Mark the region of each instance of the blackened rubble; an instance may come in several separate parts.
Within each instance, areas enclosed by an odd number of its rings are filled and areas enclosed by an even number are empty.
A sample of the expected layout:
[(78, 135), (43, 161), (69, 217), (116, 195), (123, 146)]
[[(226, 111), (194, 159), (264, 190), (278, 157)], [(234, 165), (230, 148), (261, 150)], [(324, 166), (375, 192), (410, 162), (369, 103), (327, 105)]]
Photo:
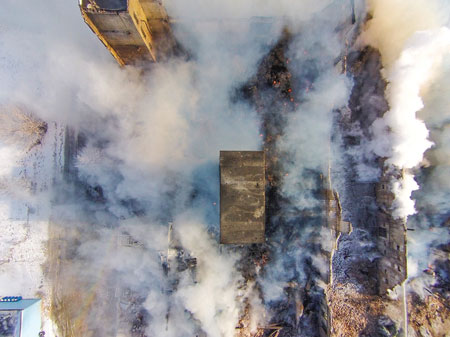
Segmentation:
[[(361, 178), (357, 169), (361, 162), (361, 158), (354, 155), (355, 149), (358, 154), (364, 151), (363, 147), (371, 140), (370, 127), (375, 119), (381, 117), (388, 108), (384, 95), (386, 84), (380, 73), (382, 66), (379, 52), (369, 47), (362, 50), (350, 52), (347, 59), (348, 64), (347, 68), (353, 77), (354, 83), (349, 102), (349, 115), (343, 112), (336, 118), (342, 138), (343, 146), (348, 151), (344, 154), (345, 172), (345, 183), (340, 193), (344, 219), (350, 221), (357, 230), (353, 231), (351, 235), (341, 237), (338, 249), (334, 256), (333, 262), (336, 281), (344, 283), (349, 282), (354, 283), (364, 294), (376, 294), (378, 285), (377, 272), (377, 259), (376, 238), (378, 233), (377, 220), (377, 209), (375, 188), (378, 179), (376, 175), (369, 180)], [(362, 158), (365, 167), (381, 174), (380, 161), (378, 157), (372, 156)]]
[[(425, 196), (435, 193), (432, 188), (429, 188), (430, 184), (428, 180), (434, 174), (435, 168), (431, 167), (422, 168), (422, 173), (416, 176), (422, 191), (417, 193), (416, 204), (417, 214), (413, 215), (408, 218), (408, 227), (409, 233), (424, 233), (428, 232), (449, 233), (450, 229), (450, 215), (445, 206), (435, 205), (431, 208)], [(436, 240), (430, 243), (427, 249), (427, 253), (429, 256), (427, 267), (422, 271), (422, 275), (426, 274), (434, 278), (435, 283), (426, 288), (427, 293), (432, 292), (445, 298), (449, 304), (450, 302), (450, 243), (443, 243)]]
[[(371, 231), (376, 230), (376, 204), (375, 185), (381, 172), (379, 157), (369, 155), (362, 158), (358, 157), (360, 153), (365, 152), (364, 147), (371, 139), (370, 128), (375, 119), (381, 117), (388, 108), (387, 102), (384, 97), (384, 91), (386, 84), (380, 72), (382, 66), (379, 52), (368, 47), (363, 50), (351, 52), (348, 57), (348, 67), (353, 77), (354, 84), (349, 102), (349, 114), (341, 114), (338, 118), (338, 123), (343, 140), (343, 145), (347, 152), (344, 156), (345, 168), (345, 185), (344, 190), (340, 191), (344, 218), (345, 218), (357, 227)], [(367, 168), (379, 173), (370, 179), (361, 179), (357, 169), (362, 160)], [(360, 131), (355, 134), (355, 130)], [(354, 155), (356, 149), (357, 155)]]
[[(370, 151), (368, 145), (371, 140), (371, 125), (389, 109), (384, 93), (387, 85), (381, 74), (381, 57), (378, 51), (369, 47), (359, 50), (351, 50), (347, 58), (347, 71), (353, 77), (354, 84), (347, 109), (339, 112), (336, 117), (344, 153), (342, 160), (344, 181), (339, 191), (343, 212), (343, 218), (351, 222), (355, 230), (349, 235), (342, 235), (338, 243), (338, 248), (333, 257), (333, 283), (330, 289), (331, 308), (334, 332), (338, 335), (353, 336), (382, 336), (403, 333), (402, 301), (392, 301), (385, 298), (387, 282), (391, 288), (402, 283), (401, 277), (397, 278), (397, 267), (399, 275), (404, 275), (405, 261), (403, 266), (397, 265), (396, 271), (389, 275), (381, 274), (381, 263), (393, 258), (405, 260), (405, 249), (392, 253), (383, 247), (381, 226), (389, 223), (401, 231), (403, 227), (392, 219), (391, 209), (393, 195), (385, 189), (393, 175), (398, 175), (402, 172), (385, 170), (383, 158), (378, 157)], [(355, 314), (360, 312), (359, 318), (343, 314), (349, 307)], [(390, 307), (390, 317), (386, 316), (386, 306)]]
[[(266, 195), (267, 201), (266, 230), (267, 244), (247, 247), (239, 264), (247, 272), (243, 275), (248, 279), (254, 279), (256, 270), (259, 270), (260, 279), (267, 277), (267, 266), (281, 264), (286, 273), (277, 276), (284, 284), (284, 298), (269, 302), (262, 299), (271, 316), (270, 324), (284, 327), (278, 331), (280, 336), (297, 335), (301, 330), (302, 336), (319, 336), (327, 332), (327, 309), (324, 291), (316, 283), (322, 276), (310, 257), (321, 254), (321, 246), (314, 243), (324, 221), (322, 208), (303, 210), (294, 206), (292, 201), (281, 194), (280, 186), (285, 174), (283, 166), (289, 159), (289, 154), (281, 152), (277, 145), (285, 130), (288, 116), (294, 112), (300, 103), (303, 95), (313, 88), (313, 83), (318, 74), (317, 66), (312, 59), (301, 67), (302, 71), (294, 78), (289, 69), (290, 60), (286, 55), (293, 38), (287, 29), (280, 40), (260, 63), (257, 73), (249, 82), (242, 87), (239, 94), (253, 104), (263, 120), (261, 130), (266, 154), (267, 176), (268, 183)], [(323, 182), (319, 171), (311, 170), (304, 172), (305, 178), (315, 182), (311, 194), (318, 199), (322, 198)], [(299, 249), (303, 249), (302, 261), (297, 261), (298, 255), (293, 252)], [(266, 337), (274, 331), (268, 330), (264, 332)], [(259, 268), (248, 268), (248, 266), (255, 266)]]

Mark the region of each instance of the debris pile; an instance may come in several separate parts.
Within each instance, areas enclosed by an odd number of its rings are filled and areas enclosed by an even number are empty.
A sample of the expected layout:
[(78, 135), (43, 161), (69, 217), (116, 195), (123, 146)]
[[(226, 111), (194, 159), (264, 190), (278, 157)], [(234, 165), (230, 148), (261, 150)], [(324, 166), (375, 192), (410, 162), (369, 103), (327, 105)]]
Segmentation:
[(435, 336), (448, 336), (450, 329), (450, 306), (446, 300), (437, 294), (430, 295), (422, 299), (416, 294), (412, 293), (408, 298), (409, 325), (413, 328), (418, 337)]
[(327, 292), (328, 303), (331, 311), (332, 336), (339, 337), (353, 337), (362, 336), (363, 333), (368, 336), (375, 336), (377, 328), (377, 318), (382, 315), (384, 308), (383, 300), (379, 296), (373, 295), (368, 295), (358, 292), (357, 288), (350, 283), (345, 284), (337, 283), (328, 287)]
[[(325, 203), (318, 207), (305, 208), (297, 206), (296, 201), (282, 193), (282, 186), (288, 175), (286, 166), (290, 165), (288, 153), (280, 147), (287, 128), (288, 119), (295, 113), (297, 108), (311, 88), (317, 73), (314, 69), (306, 69), (295, 79), (290, 70), (291, 64), (295, 64), (296, 60), (291, 60), (288, 56), (293, 37), (289, 30), (284, 30), (283, 35), (266, 56), (260, 62), (257, 73), (241, 88), (238, 94), (251, 103), (260, 115), (262, 120), (261, 135), (266, 156), (266, 170), (268, 177), (266, 228), (267, 243), (258, 247), (244, 248), (243, 257), (239, 264), (246, 279), (253, 279), (258, 274), (258, 280), (272, 278), (283, 284), (282, 298), (275, 300), (262, 299), (270, 317), (268, 324), (281, 329), (258, 331), (265, 336), (274, 335), (287, 336), (301, 333), (306, 336), (315, 336), (320, 334), (318, 327), (327, 333), (327, 311), (324, 290), (317, 282), (328, 282), (328, 273), (320, 269), (323, 265), (328, 271), (329, 257), (317, 240), (322, 234), (321, 225), (325, 223), (324, 218)], [(323, 200), (324, 178), (318, 170), (311, 169), (298, 173), (304, 175), (304, 179), (310, 181), (308, 193), (316, 200)], [(276, 268), (281, 263), (288, 271), (285, 275), (280, 275)], [(302, 254), (297, 250), (302, 246)]]
[(119, 309), (120, 322), (123, 327), (123, 330), (132, 337), (145, 337), (145, 328), (147, 327), (149, 318), (148, 312), (143, 309), (142, 306), (144, 299), (138, 294), (129, 289), (123, 289), (119, 302)]
[(371, 295), (377, 294), (377, 262), (376, 260), (379, 256), (376, 245), (373, 242), (368, 232), (360, 229), (357, 229), (350, 234), (341, 236), (338, 245), (338, 249), (333, 258), (333, 281), (344, 284), (348, 283), (352, 284), (357, 288), (359, 292)]

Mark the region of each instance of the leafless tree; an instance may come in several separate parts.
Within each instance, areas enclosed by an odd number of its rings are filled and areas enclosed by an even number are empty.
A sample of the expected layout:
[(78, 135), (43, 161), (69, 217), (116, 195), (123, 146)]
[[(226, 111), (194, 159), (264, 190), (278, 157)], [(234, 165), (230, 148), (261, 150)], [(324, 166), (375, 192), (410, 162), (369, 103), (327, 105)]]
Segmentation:
[(9, 144), (13, 143), (24, 147), (28, 150), (37, 145), (40, 144), (47, 130), (47, 123), (33, 115), (33, 114), (22, 107), (16, 106), (0, 106), (0, 140)]

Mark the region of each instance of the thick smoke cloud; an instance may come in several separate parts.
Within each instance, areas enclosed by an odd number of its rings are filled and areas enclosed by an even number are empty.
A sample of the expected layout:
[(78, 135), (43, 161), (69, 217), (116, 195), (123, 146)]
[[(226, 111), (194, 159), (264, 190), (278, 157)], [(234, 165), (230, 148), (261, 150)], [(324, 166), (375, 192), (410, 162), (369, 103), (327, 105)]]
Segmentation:
[(440, 71), (435, 80), (430, 86), (424, 96), (424, 108), (419, 112), (419, 116), (425, 120), (430, 131), (430, 138), (434, 144), (433, 148), (427, 151), (425, 155), (426, 164), (418, 176), (421, 187), (414, 195), (419, 213), (410, 219), (410, 227), (417, 229), (413, 232), (409, 233), (410, 243), (409, 253), (410, 257), (409, 274), (413, 276), (420, 275), (420, 271), (427, 269), (429, 264), (434, 266), (437, 258), (434, 254), (434, 250), (441, 245), (446, 244), (449, 236), (448, 229), (445, 224), (448, 218), (450, 187), (448, 183), (450, 172), (450, 164), (448, 159), (450, 155), (449, 142), (449, 127), (448, 123), (450, 115), (448, 109), (448, 95), (443, 94), (448, 90), (450, 84), (448, 80), (449, 68), (449, 58), (447, 54)]
[[(392, 164), (403, 169), (410, 169), (420, 164), (423, 159), (423, 153), (433, 145), (428, 139), (429, 132), (424, 122), (416, 118), (416, 112), (423, 108), (423, 104), (420, 94), (421, 89), (427, 84), (439, 64), (444, 53), (448, 51), (450, 43), (450, 30), (445, 27), (440, 30), (416, 33), (408, 42), (398, 61), (389, 73), (387, 79), (390, 83), (387, 94), (387, 98), (390, 104), (390, 109), (383, 118), (374, 122), (372, 131), (376, 134), (373, 145), (375, 153), (383, 157), (388, 157), (387, 164)], [(397, 196), (398, 204), (394, 215), (402, 217), (415, 213), (413, 204), (409, 199), (412, 192), (419, 188), (410, 174), (406, 173), (402, 182), (394, 183), (394, 192)]]
[[(94, 289), (109, 275), (110, 282), (130, 289), (146, 299), (144, 305), (150, 315), (148, 330), (154, 333), (176, 336), (192, 334), (200, 328), (211, 336), (232, 335), (243, 306), (238, 300), (246, 298), (253, 303), (255, 316), (262, 313), (255, 308), (262, 305), (252, 285), (242, 287), (242, 276), (236, 272), (237, 253), (219, 250), (217, 244), (218, 208), (218, 150), (256, 150), (260, 148), (260, 121), (255, 111), (245, 102), (230, 102), (231, 93), (256, 72), (256, 66), (262, 57), (277, 40), (285, 22), (304, 22), (331, 3), (327, 1), (290, 2), (262, 4), (257, 1), (246, 3), (213, 2), (189, 4), (173, 1), (166, 3), (170, 16), (180, 19), (175, 28), (175, 33), (190, 54), (189, 60), (174, 59), (162, 64), (153, 65), (147, 75), (132, 67), (119, 69), (107, 52), (82, 21), (76, 2), (64, 4), (55, 1), (45, 4), (5, 1), (0, 19), (2, 23), (0, 69), (1, 82), (0, 104), (22, 104), (31, 107), (35, 114), (49, 123), (56, 122), (81, 132), (86, 142), (76, 157), (77, 182), (73, 185), (57, 184), (52, 191), (51, 198), (41, 195), (53, 203), (51, 217), (61, 229), (76, 232), (79, 237), (73, 252), (75, 259), (68, 274), (75, 276)], [(167, 284), (159, 257), (167, 248), (167, 223), (172, 220), (183, 247), (198, 259), (197, 283), (181, 278), (175, 296), (169, 296), (160, 290)], [(327, 92), (332, 85), (334, 95), (315, 94), (301, 107), (317, 120), (325, 121), (324, 134), (318, 133), (311, 139), (322, 147), (316, 158), (323, 156), (328, 140), (330, 111), (346, 96), (348, 83), (333, 72), (331, 58), (338, 54), (336, 49), (328, 57), (330, 71), (316, 82), (317, 92)], [(258, 16), (276, 17), (263, 35), (255, 29), (251, 20), (234, 20)], [(294, 135), (298, 130), (293, 121), (292, 130), (288, 130), (282, 146), (301, 158), (294, 144), (302, 141)], [(116, 243), (122, 232), (139, 239), (140, 249), (119, 247)], [(88, 326), (100, 328), (105, 323), (91, 315)], [(303, 165), (315, 168), (324, 166), (311, 156), (311, 161)], [(77, 191), (79, 183), (88, 188), (88, 197)], [(314, 121), (306, 121), (297, 127), (313, 126)], [(187, 319), (184, 310), (190, 310), (194, 319)], [(333, 38), (332, 30), (322, 33), (327, 38)], [(253, 317), (252, 330), (261, 321)], [(291, 184), (286, 181), (285, 189), (287, 196)], [(289, 169), (294, 178), (296, 173), (293, 165)], [(170, 318), (167, 324), (166, 316), (170, 307)], [(209, 21), (223, 19), (219, 24)], [(310, 152), (306, 147), (299, 152)], [(320, 40), (321, 33), (314, 38)]]
[(214, 1), (196, 0), (188, 4), (180, 0), (170, 0), (165, 4), (173, 17), (177, 18), (179, 17), (189, 19), (206, 20), (229, 19), (233, 20), (246, 19), (253, 17), (284, 17), (288, 19), (294, 19), (298, 21), (305, 21), (322, 10), (334, 2), (331, 0), (323, 0), (315, 1), (309, 0), (296, 2), (288, 0), (284, 0), (276, 2), (271, 2), (259, 0), (241, 1)]
[[(403, 168), (412, 168), (418, 165), (423, 159), (423, 153), (433, 145), (428, 139), (429, 133), (424, 122), (416, 118), (416, 113), (424, 107), (420, 94), (421, 89), (425, 87), (440, 64), (444, 53), (448, 51), (450, 40), (450, 30), (445, 27), (440, 30), (420, 32), (416, 33), (407, 43), (399, 59), (387, 76), (388, 84), (387, 98), (390, 104), (390, 109), (383, 118), (376, 121), (373, 126), (374, 133), (378, 135), (389, 129), (391, 133), (382, 139), (374, 139), (375, 152), (382, 157), (388, 157), (387, 163)], [(383, 140), (388, 144), (377, 144)]]
[[(396, 216), (403, 217), (416, 213), (408, 218), (408, 226), (416, 231), (408, 231), (408, 273), (410, 277), (421, 276), (420, 272), (434, 259), (433, 250), (448, 241), (448, 231), (443, 226), (448, 217), (448, 198), (449, 190), (446, 182), (449, 176), (447, 160), (448, 156), (446, 136), (448, 117), (445, 91), (448, 85), (445, 75), (448, 71), (448, 61), (450, 53), (449, 17), (448, 3), (444, 1), (371, 1), (369, 6), (373, 16), (369, 22), (367, 31), (363, 35), (363, 39), (380, 50), (385, 68), (384, 74), (389, 83), (387, 94), (390, 109), (383, 118), (376, 121), (373, 126), (375, 141), (371, 144), (375, 153), (388, 158), (386, 162), (406, 170), (402, 179), (393, 183), (393, 190), (396, 195)], [(432, 282), (429, 278), (414, 285), (429, 286)], [(389, 37), (385, 34), (389, 31)]]
[(216, 242), (202, 228), (198, 226), (198, 221), (189, 219), (189, 215), (183, 214), (180, 218), (181, 225), (178, 232), (183, 246), (199, 258), (197, 260), (198, 265), (197, 274), (197, 285), (188, 285), (180, 289), (177, 295), (185, 306), (201, 323), (202, 328), (209, 336), (232, 336), (235, 332), (235, 324), (239, 319), (240, 307), (236, 299), (239, 295), (238, 290), (239, 282), (242, 281), (241, 277), (235, 269), (235, 265), (238, 259), (237, 255), (226, 251), (220, 252)]
[[(292, 333), (307, 336), (317, 334), (317, 323), (311, 311), (319, 311), (318, 303), (323, 295), (324, 285), (323, 280), (327, 280), (330, 268), (327, 256), (331, 251), (333, 240), (330, 229), (324, 226), (325, 217), (322, 211), (324, 204), (323, 189), (328, 188), (329, 166), (334, 167), (341, 153), (339, 147), (332, 144), (333, 128), (333, 121), (338, 110), (346, 106), (353, 83), (335, 64), (345, 49), (346, 30), (351, 26), (351, 12), (350, 3), (342, 4), (334, 3), (306, 22), (293, 29), (293, 37), (286, 55), (288, 59), (288, 68), (292, 77), (291, 82), (295, 108), (285, 116), (276, 109), (268, 114), (279, 124), (287, 123), (277, 142), (277, 152), (282, 178), (279, 188), (280, 198), (280, 209), (272, 216), (270, 225), (275, 233), (270, 235), (271, 261), (265, 268), (258, 280), (262, 286), (263, 297), (274, 316), (272, 322), (277, 323), (281, 320), (295, 327)], [(298, 309), (292, 309), (293, 296), (298, 296), (296, 305), (305, 305), (305, 313), (299, 314)], [(308, 285), (312, 286), (309, 291), (303, 289)]]
[(383, 56), (382, 61), (387, 71), (389, 71), (400, 55), (404, 47), (405, 43), (415, 32), (424, 30), (437, 29), (448, 24), (449, 20), (448, 7), (448, 3), (444, 0), (434, 0), (430, 1), (422, 0), (409, 1), (397, 0), (392, 1), (386, 0), (371, 0), (367, 2), (368, 6), (368, 10), (371, 15), (371, 19), (367, 23), (366, 30), (360, 37), (364, 43), (368, 43), (378, 49)]
[[(401, 169), (411, 169), (417, 166), (422, 162), (424, 152), (434, 144), (428, 139), (429, 132), (424, 122), (416, 117), (416, 113), (423, 108), (423, 104), (421, 91), (425, 90), (439, 69), (442, 59), (449, 49), (450, 41), (449, 29), (445, 27), (432, 29), (446, 20), (434, 7), (439, 3), (434, 1), (431, 6), (427, 6), (419, 1), (406, 11), (410, 25), (403, 24), (403, 20), (395, 21), (409, 4), (400, 2), (387, 3), (382, 1), (372, 3), (373, 18), (369, 23), (365, 37), (366, 41), (379, 48), (385, 67), (385, 77), (388, 82), (386, 95), (390, 108), (382, 118), (376, 120), (371, 127), (375, 137), (371, 145), (373, 151), (379, 156), (388, 158), (386, 164), (395, 166)], [(413, 177), (413, 173), (405, 172), (402, 180), (393, 182), (393, 191), (396, 195), (394, 217), (405, 217), (415, 213), (414, 203), (410, 198), (413, 191), (419, 188)], [(389, 30), (395, 32), (393, 38), (383, 39), (381, 33)], [(393, 13), (388, 19), (383, 13), (389, 9)], [(429, 29), (425, 31), (418, 31), (422, 29)]]
[[(232, 105), (229, 100), (229, 91), (241, 81), (240, 73), (230, 60), (240, 64), (249, 72), (264, 52), (263, 46), (253, 51), (252, 36), (248, 35), (235, 44), (233, 39), (222, 40), (211, 50), (207, 44), (216, 38), (220, 31), (209, 31), (207, 43), (200, 36), (197, 52), (206, 58), (195, 61), (173, 60), (166, 64), (155, 65), (148, 76), (131, 67), (119, 69), (107, 52), (82, 21), (76, 3), (64, 5), (56, 2), (47, 6), (6, 2), (2, 14), (2, 23), (6, 28), (1, 34), (2, 53), (0, 70), (2, 78), (1, 103), (21, 103), (31, 107), (35, 113), (48, 122), (56, 121), (82, 131), (87, 137), (87, 143), (80, 153), (76, 163), (80, 179), (92, 187), (100, 186), (102, 191), (96, 203), (76, 193), (71, 196), (69, 187), (59, 186), (55, 189), (57, 204), (53, 206), (52, 217), (63, 228), (78, 231), (82, 242), (75, 250), (77, 258), (70, 273), (90, 285), (102, 283), (105, 272), (122, 287), (128, 287), (146, 300), (145, 304), (151, 315), (149, 330), (164, 332), (167, 328), (173, 336), (179, 336), (182, 331), (192, 335), (194, 327), (191, 320), (186, 319), (183, 308), (189, 308), (210, 336), (232, 335), (239, 312), (236, 283), (240, 278), (234, 270), (235, 259), (227, 254), (213, 254), (217, 248), (217, 238), (211, 240), (207, 230), (218, 226), (217, 195), (206, 201), (201, 198), (192, 201), (192, 193), (200, 189), (217, 191), (218, 179), (206, 181), (207, 187), (197, 186), (196, 171), (205, 166), (207, 175), (217, 178), (218, 153), (220, 149), (257, 150), (259, 146), (259, 124), (254, 111), (245, 105)], [(197, 284), (181, 285), (179, 295), (171, 306), (171, 323), (166, 327), (166, 316), (171, 300), (161, 290), (166, 282), (158, 253), (167, 249), (167, 223), (196, 202), (193, 212), (198, 213), (188, 229), (181, 233), (186, 248), (199, 255)], [(116, 238), (124, 231), (137, 238), (146, 248), (142, 251), (115, 247)], [(90, 327), (101, 327), (106, 323), (92, 315)], [(28, 11), (31, 17), (25, 24), (12, 20), (24, 16)], [(204, 222), (206, 211), (212, 209), (213, 217)], [(245, 47), (249, 50), (234, 55), (236, 47)], [(147, 214), (143, 220), (132, 220), (136, 214)], [(183, 229), (185, 219), (180, 218), (175, 225)], [(276, 39), (276, 33), (263, 43), (267, 44)], [(6, 285), (3, 291), (14, 290)], [(208, 298), (211, 305), (202, 302)], [(228, 279), (218, 275), (229, 275)]]
[[(338, 147), (332, 144), (334, 113), (346, 106), (352, 83), (335, 63), (342, 55), (349, 32), (341, 29), (351, 25), (351, 2), (321, 1), (168, 1), (164, 4), (174, 21), (174, 33), (189, 55), (153, 65), (145, 72), (130, 66), (120, 69), (106, 50), (81, 19), (76, 2), (47, 1), (45, 5), (31, 1), (21, 3), (5, 0), (0, 15), (0, 105), (22, 104), (50, 125), (66, 126), (80, 134), (78, 151), (69, 172), (61, 173), (47, 190), (32, 194), (18, 192), (15, 197), (42, 208), (51, 203), (51, 211), (38, 213), (44, 221), (50, 217), (56, 229), (74, 236), (69, 248), (71, 264), (62, 283), (75, 279), (101, 299), (106, 289), (128, 289), (140, 299), (148, 314), (147, 335), (189, 336), (203, 332), (210, 336), (233, 336), (246, 302), (251, 304), (250, 331), (268, 323), (267, 306), (286, 297), (286, 285), (292, 281), (304, 286), (308, 280), (326, 277), (329, 266), (316, 251), (330, 252), (331, 233), (321, 228), (323, 197), (316, 194), (324, 184), (317, 177), (327, 177), (329, 164), (340, 165)], [(285, 119), (286, 126), (279, 138), (276, 150), (286, 156), (281, 158), (284, 177), (280, 185), (280, 194), (287, 205), (274, 219), (273, 228), (284, 221), (294, 239), (285, 247), (281, 228), (273, 236), (271, 260), (262, 274), (247, 284), (237, 266), (242, 257), (236, 249), (218, 246), (219, 200), (218, 156), (220, 150), (261, 150), (262, 117), (247, 101), (232, 99), (234, 93), (255, 74), (261, 60), (278, 40), (285, 27), (294, 36), (286, 51), (293, 79), (309, 79), (310, 83), (293, 82), (294, 97), (298, 105)], [(448, 29), (439, 27), (447, 18), (428, 8), (419, 21), (415, 9), (408, 12), (409, 29), (398, 29), (392, 43), (375, 37), (392, 37), (390, 23), (383, 18), (388, 2), (372, 3), (373, 15), (364, 39), (380, 49), (386, 67), (385, 76), (391, 82), (388, 94), (391, 112), (374, 124), (373, 151), (398, 167), (413, 168), (422, 161), (422, 154), (430, 145), (425, 125), (415, 118), (424, 89), (425, 108), (420, 114), (425, 123), (435, 123), (429, 139), (436, 145), (426, 160), (435, 168), (427, 177), (425, 188), (434, 192), (448, 179), (447, 129), (431, 110), (437, 88), (426, 86), (437, 63), (431, 62), (431, 56), (444, 55), (430, 51), (430, 46), (439, 51), (448, 43)], [(186, 252), (197, 259), (196, 276), (183, 271), (177, 280), (170, 279), (163, 262), (171, 258), (168, 243), (169, 223), (173, 223), (174, 235)], [(1, 177), (10, 182), (18, 160), (11, 145), (1, 144)], [(107, 336), (108, 319), (86, 303), (87, 325), (101, 335)], [(398, 199), (407, 202), (415, 183), (411, 175), (398, 183)], [(448, 208), (443, 193), (432, 193), (438, 200), (423, 198), (423, 206), (438, 205), (440, 215)], [(410, 143), (411, 128), (421, 131), (420, 150), (409, 155), (405, 150), (420, 147)], [(410, 129), (404, 134), (406, 118), (397, 118), (404, 105), (405, 90), (411, 99), (407, 99)], [(8, 281), (12, 276), (8, 273), (0, 281), (2, 290), (17, 292)], [(401, 18), (404, 3), (397, 1), (391, 14)], [(119, 242), (128, 235), (136, 241), (135, 247), (129, 247)], [(397, 208), (401, 214), (411, 214), (411, 203)], [(363, 1), (355, 1), (358, 15), (364, 12)], [(416, 35), (406, 42), (417, 29), (436, 28)], [(13, 207), (12, 196), (2, 199)], [(364, 178), (373, 179), (371, 170)], [(270, 111), (277, 119), (279, 111)]]

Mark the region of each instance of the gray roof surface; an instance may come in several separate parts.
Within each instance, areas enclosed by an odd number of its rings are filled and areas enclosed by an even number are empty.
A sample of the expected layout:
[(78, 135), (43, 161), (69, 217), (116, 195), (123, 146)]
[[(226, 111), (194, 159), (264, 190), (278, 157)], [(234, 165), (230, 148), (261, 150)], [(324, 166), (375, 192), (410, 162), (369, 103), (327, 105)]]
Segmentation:
[(220, 151), (220, 242), (226, 244), (238, 244), (261, 243), (265, 242), (265, 156), (263, 151)]

